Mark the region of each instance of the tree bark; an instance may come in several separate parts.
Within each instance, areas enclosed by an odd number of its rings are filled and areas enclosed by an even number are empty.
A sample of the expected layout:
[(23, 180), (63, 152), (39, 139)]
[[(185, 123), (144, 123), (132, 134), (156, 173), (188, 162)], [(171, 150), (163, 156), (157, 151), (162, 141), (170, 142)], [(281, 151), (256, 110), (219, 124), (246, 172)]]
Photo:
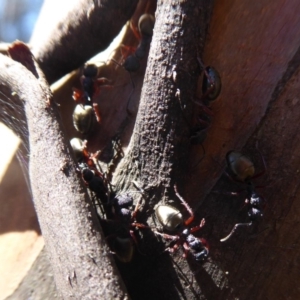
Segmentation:
[[(207, 224), (205, 231), (211, 245), (211, 264), (205, 268), (211, 280), (199, 279), (208, 299), (295, 299), (299, 298), (299, 292), (295, 287), (295, 282), (299, 277), (299, 271), (296, 263), (299, 259), (299, 231), (297, 227), (299, 220), (299, 185), (297, 175), (299, 163), (298, 150), (300, 146), (297, 122), (299, 118), (298, 99), (299, 67), (299, 3), (295, 1), (286, 2), (280, 1), (266, 1), (246, 3), (236, 1), (217, 1), (215, 6), (204, 55), (204, 61), (219, 69), (223, 82), (223, 88), (220, 97), (212, 106), (214, 117), (208, 136), (204, 144), (207, 155), (193, 174), (187, 188), (187, 193), (191, 206), (199, 208), (199, 214), (206, 216)], [(243, 208), (245, 197), (245, 192), (236, 197), (208, 192), (212, 190), (225, 193), (243, 190), (244, 186), (231, 182), (225, 175), (216, 183), (223, 171), (220, 165), (225, 166), (225, 154), (231, 150), (238, 150), (251, 157), (258, 173), (262, 168), (260, 156), (255, 146), (257, 142), (267, 165), (267, 173), (253, 181), (257, 186), (265, 186), (256, 190), (267, 202), (263, 219), (256, 228), (238, 230), (235, 235), (225, 243), (220, 243), (219, 239), (227, 235), (235, 223), (247, 221), (247, 208)], [(194, 149), (190, 160), (195, 161), (202, 154), (197, 154), (198, 149)]]
[(184, 164), (187, 159), (189, 147), (189, 125), (185, 122), (184, 113), (187, 118), (191, 116), (192, 104), (200, 69), (197, 59), (201, 54), (203, 50), (207, 25), (212, 7), (212, 2), (195, 1), (191, 4), (183, 1), (176, 5), (170, 1), (158, 2), (155, 27), (146, 70), (139, 109), (132, 137), (125, 157), (116, 171), (116, 186), (118, 190), (127, 190), (131, 180), (139, 179), (141, 185), (149, 191), (153, 189), (156, 199), (149, 204), (153, 205), (159, 201), (168, 190), (173, 190), (174, 180), (184, 168)]
[[(112, 298), (118, 295), (119, 299), (127, 298), (125, 289), (113, 263), (111, 255), (99, 226), (92, 204), (75, 170), (75, 163), (69, 149), (68, 144), (63, 135), (57, 109), (52, 102), (52, 96), (49, 88), (32, 56), (26, 45), (17, 42), (8, 50), (14, 60), (1, 55), (1, 69), (0, 78), (4, 84), (4, 90), (9, 91), (9, 96), (1, 113), (7, 118), (6, 109), (13, 101), (24, 103), (27, 122), (30, 148), (30, 177), (33, 199), (53, 269), (57, 287), (64, 298), (86, 298), (95, 299), (103, 297)], [(51, 180), (48, 179), (51, 173)]]
[[(190, 146), (188, 136), (189, 129), (183, 118), (183, 112), (189, 120), (193, 112), (192, 100), (196, 87), (196, 79), (199, 74), (196, 57), (201, 55), (208, 23), (209, 9), (203, 3), (203, 10), (191, 9), (199, 2), (183, 1), (174, 5), (171, 1), (160, 1), (158, 5), (157, 18), (136, 126), (126, 156), (119, 166), (114, 178), (116, 190), (120, 192), (132, 189), (131, 182), (135, 179), (146, 191), (144, 206), (137, 220), (153, 225), (153, 205), (160, 201), (174, 200), (173, 184), (178, 183), (180, 192), (194, 209), (196, 223), (205, 216), (206, 224), (200, 235), (207, 239), (210, 245), (210, 259), (201, 266), (191, 258), (183, 259), (180, 251), (171, 256), (164, 252), (166, 245), (158, 242), (149, 230), (141, 232), (142, 237), (132, 262), (128, 265), (117, 264), (133, 299), (289, 299), (299, 299), (299, 292), (297, 288), (299, 252), (299, 203), (298, 173), (300, 144), (297, 123), (299, 116), (298, 103), (300, 18), (298, 1), (266, 0), (258, 2), (216, 1), (203, 56), (203, 63), (213, 66), (220, 72), (223, 84), (221, 95), (211, 106), (214, 116), (204, 144), (205, 155), (196, 169), (194, 167), (203, 155), (202, 146)], [(235, 223), (247, 221), (247, 207), (243, 208), (245, 197), (244, 186), (229, 180), (223, 173), (225, 166), (225, 154), (231, 150), (238, 150), (251, 157), (258, 172), (263, 168), (256, 146), (256, 142), (267, 163), (267, 174), (256, 179), (254, 184), (266, 186), (256, 191), (267, 201), (263, 220), (252, 228), (240, 228), (231, 239), (224, 243), (219, 240), (229, 233)], [(105, 134), (110, 124), (106, 124), (97, 131), (98, 136)], [(103, 114), (108, 116), (115, 107), (103, 106)], [(228, 193), (242, 191), (238, 196), (229, 196)], [(193, 19), (200, 19), (200, 25)]]
[[(72, 6), (53, 26), (51, 21), (46, 16), (46, 23), (44, 20), (43, 15), (50, 13), (45, 11), (41, 17), (39, 26), (40, 30), (43, 30), (43, 34), (37, 30), (36, 34), (34, 34), (30, 42), (32, 49), (37, 61), (43, 70), (47, 79), (50, 84), (57, 80), (66, 74), (80, 67), (89, 59), (101, 51), (105, 50), (119, 32), (126, 21), (130, 19), (135, 9), (138, 2), (137, 0), (103, 0), (99, 1), (85, 0), (77, 0)], [(48, 28), (48, 32), (45, 32), (45, 28)], [(51, 23), (51, 28), (48, 27)]]

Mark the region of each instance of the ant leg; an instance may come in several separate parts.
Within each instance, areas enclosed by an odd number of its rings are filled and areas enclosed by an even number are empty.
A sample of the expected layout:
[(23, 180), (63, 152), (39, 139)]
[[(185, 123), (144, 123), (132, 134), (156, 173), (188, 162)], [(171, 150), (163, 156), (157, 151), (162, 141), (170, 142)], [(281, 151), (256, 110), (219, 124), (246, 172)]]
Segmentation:
[(103, 205), (100, 199), (94, 194), (93, 196), (92, 194), (92, 203), (95, 209), (96, 213), (96, 215), (99, 221), (103, 220), (102, 219), (99, 215), (97, 211), (97, 206), (99, 207), (101, 211), (102, 217), (106, 215)]
[(102, 77), (98, 78), (94, 81), (99, 85), (104, 86), (108, 86), (110, 87), (111, 80), (110, 80), (105, 77)]
[(191, 100), (196, 104), (201, 107), (201, 108), (204, 112), (205, 113), (210, 116), (213, 117), (214, 115), (211, 109), (202, 102), (202, 98), (198, 98), (197, 96), (197, 100), (193, 100), (195, 99)]
[(204, 227), (205, 223), (205, 219), (203, 218), (198, 226), (192, 227), (190, 230), (191, 233), (193, 233), (199, 230), (203, 227)]
[(171, 247), (168, 247), (164, 250), (169, 252), (172, 253), (173, 253), (177, 251), (179, 247), (179, 244), (178, 243), (174, 243), (176, 244)]
[(253, 222), (252, 221), (248, 223), (238, 223), (234, 226), (232, 230), (229, 234), (229, 235), (219, 241), (223, 242), (227, 241), (234, 233), (237, 229), (238, 227), (243, 226), (248, 226), (248, 227), (252, 226)]
[(191, 208), (183, 198), (179, 195), (176, 184), (174, 186), (175, 193), (176, 195), (180, 200), (187, 210), (189, 212), (190, 216), (184, 223), (186, 226), (190, 224), (194, 219), (194, 214)]
[(97, 103), (93, 103), (93, 108), (95, 113), (96, 119), (98, 123), (101, 123), (101, 116), (98, 104)]
[(133, 227), (146, 229), (144, 228), (150, 228), (150, 227), (141, 223), (137, 223), (135, 222), (130, 225)]
[(197, 58), (199, 65), (203, 68), (201, 69), (205, 70), (205, 66), (200, 57), (197, 56)]
[(133, 240), (135, 245), (137, 249), (140, 254), (145, 256), (147, 254), (145, 254), (139, 249), (138, 242), (135, 236), (133, 231), (131, 230), (129, 230), (130, 235), (132, 239)]
[(112, 83), (112, 81), (104, 77), (100, 77), (102, 78), (97, 78), (94, 83), (94, 96), (96, 96), (100, 94), (101, 88), (106, 88), (110, 89), (114, 87), (111, 83)]
[(136, 219), (136, 216), (140, 206), (141, 198), (140, 198), (137, 203), (133, 212), (132, 213), (131, 219), (134, 220)]
[(135, 54), (136, 48), (137, 47), (133, 47), (122, 44), (120, 47), (121, 51), (121, 57), (120, 64), (123, 64), (125, 60), (126, 60), (128, 56), (133, 54), (134, 52)]
[(170, 235), (163, 233), (157, 232), (159, 231), (154, 230), (154, 232), (153, 230), (154, 234), (162, 237), (167, 240), (178, 241), (179, 237), (180, 236), (174, 235)]
[(184, 113), (184, 111), (181, 100), (180, 99), (180, 90), (178, 89), (176, 93), (176, 96), (178, 99), (182, 113), (184, 119), (189, 128), (193, 127), (192, 126), (187, 119)]
[(138, 40), (140, 41), (141, 39), (142, 38), (140, 33), (136, 26), (133, 25), (132, 21), (130, 21), (130, 27), (134, 35), (137, 39)]
[(185, 242), (181, 245), (183, 245), (184, 251), (183, 257), (186, 258), (187, 258), (188, 254), (190, 250), (190, 248), (186, 242)]
[(83, 94), (81, 90), (76, 88), (72, 88), (73, 94), (72, 92), (72, 97), (75, 102), (78, 103), (82, 103), (82, 100)]

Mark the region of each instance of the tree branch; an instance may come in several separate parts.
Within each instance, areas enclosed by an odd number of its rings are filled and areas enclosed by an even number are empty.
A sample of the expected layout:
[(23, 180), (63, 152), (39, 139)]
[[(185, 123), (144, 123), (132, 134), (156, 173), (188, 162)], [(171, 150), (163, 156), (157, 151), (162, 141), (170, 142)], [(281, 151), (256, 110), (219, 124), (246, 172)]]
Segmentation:
[[(166, 189), (170, 189), (174, 182), (174, 177), (178, 181), (180, 177), (180, 173), (184, 168), (189, 151), (189, 126), (185, 122), (183, 114), (189, 117), (192, 113), (192, 99), (195, 93), (197, 80), (200, 73), (200, 69), (197, 59), (203, 51), (206, 30), (212, 7), (212, 2), (195, 1), (191, 4), (183, 1), (177, 5), (172, 4), (172, 1), (160, 1), (156, 14), (156, 20), (141, 97), (140, 105), (132, 138), (126, 156), (118, 168), (115, 176), (118, 189), (123, 190), (128, 188), (128, 178), (139, 179), (144, 187), (155, 189), (156, 199), (153, 204), (161, 199)], [(185, 108), (183, 112), (181, 107)]]
[[(119, 32), (126, 21), (130, 18), (134, 11), (138, 2), (137, 0), (103, 0), (99, 1), (85, 0), (77, 0), (75, 4), (57, 22), (49, 31), (45, 33), (45, 27), (40, 23), (44, 22), (43, 13), (40, 18), (40, 22), (36, 25), (41, 29), (34, 34), (30, 42), (32, 45), (32, 51), (35, 56), (49, 83), (52, 83), (64, 75), (77, 68), (78, 68), (94, 55), (106, 49), (113, 39)], [(45, 10), (44, 14), (49, 12)]]
[[(22, 62), (22, 65), (1, 54), (0, 59), (1, 68), (0, 79), (4, 84), (4, 90), (12, 95), (5, 104), (7, 108), (15, 99), (24, 104), (28, 126), (30, 150), (30, 176), (33, 198), (40, 224), (52, 265), (57, 286), (64, 298), (85, 298), (98, 299), (102, 297), (110, 299), (118, 295), (121, 299), (126, 297), (125, 289), (116, 270), (109, 250), (106, 244), (90, 200), (75, 170), (75, 163), (69, 149), (68, 144), (62, 133), (58, 112), (51, 100), (51, 93), (28, 48), (24, 44), (14, 43), (9, 52), (13, 59)], [(51, 173), (51, 180), (48, 179)]]

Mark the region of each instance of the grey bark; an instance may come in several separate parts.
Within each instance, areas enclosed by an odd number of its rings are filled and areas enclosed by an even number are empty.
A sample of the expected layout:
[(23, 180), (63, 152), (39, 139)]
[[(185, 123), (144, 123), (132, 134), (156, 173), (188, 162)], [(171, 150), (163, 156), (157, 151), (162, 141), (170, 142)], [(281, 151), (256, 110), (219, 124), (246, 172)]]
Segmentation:
[[(51, 102), (51, 93), (28, 48), (23, 43), (14, 43), (9, 52), (14, 60), (20, 61), (22, 65), (5, 56), (1, 55), (1, 65), (0, 80), (4, 83), (5, 90), (9, 92), (6, 106), (10, 106), (13, 101), (24, 104), (28, 129), (30, 149), (30, 177), (33, 199), (51, 262), (57, 287), (64, 298), (93, 299), (104, 297), (109, 299), (116, 297), (120, 299), (127, 299), (127, 294), (113, 262), (111, 254), (106, 244), (90, 200), (75, 170), (75, 163), (63, 134), (56, 105)], [(3, 105), (2, 117), (6, 110)], [(4, 116), (6, 120), (11, 116)]]

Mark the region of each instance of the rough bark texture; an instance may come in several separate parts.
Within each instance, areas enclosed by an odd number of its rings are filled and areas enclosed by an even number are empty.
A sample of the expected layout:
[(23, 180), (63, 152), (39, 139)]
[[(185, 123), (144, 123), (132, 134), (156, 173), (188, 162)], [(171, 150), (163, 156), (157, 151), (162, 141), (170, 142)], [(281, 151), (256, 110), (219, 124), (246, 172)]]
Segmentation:
[[(109, 250), (106, 245), (90, 201), (75, 170), (75, 164), (61, 130), (57, 109), (51, 102), (51, 93), (42, 75), (34, 63), (30, 52), (24, 44), (16, 43), (10, 49), (11, 56), (16, 60), (22, 62), (23, 66), (8, 58), (1, 55), (1, 71), (0, 78), (6, 88), (13, 94), (17, 101), (24, 103), (28, 127), (30, 150), (30, 177), (33, 199), (54, 272), (57, 288), (64, 298), (88, 298), (92, 299), (104, 297), (109, 298), (118, 297), (122, 299), (127, 297), (122, 284), (114, 267)], [(10, 97), (7, 106), (9, 106), (13, 98)], [(19, 80), (24, 77), (25, 81)]]
[[(132, 190), (131, 180), (136, 180), (146, 191), (143, 210), (139, 216), (139, 220), (147, 220), (148, 224), (153, 225), (153, 208), (156, 203), (169, 200), (171, 196), (174, 201), (174, 182), (181, 188), (187, 165), (190, 146), (190, 128), (184, 118), (184, 114), (190, 121), (194, 105), (192, 100), (195, 95), (197, 81), (200, 71), (196, 56), (200, 57), (203, 49), (207, 26), (212, 8), (212, 2), (204, 1), (181, 1), (177, 3), (170, 1), (158, 1), (154, 33), (150, 49), (138, 113), (132, 137), (125, 157), (118, 167), (114, 177), (116, 189), (120, 192), (125, 190)], [(192, 274), (185, 260), (180, 259), (181, 266), (164, 252), (165, 245), (158, 244), (154, 234), (147, 232), (142, 232), (144, 238), (138, 246), (141, 253), (137, 253), (131, 265), (126, 267), (120, 266), (121, 273), (133, 298), (138, 300), (141, 294), (143, 299), (191, 299), (201, 297), (203, 288), (190, 282)]]
[[(127, 20), (130, 19), (137, 5), (138, 0), (101, 0), (97, 1), (87, 0), (78, 0), (62, 18), (49, 32), (44, 34), (43, 40), (39, 33), (30, 40), (33, 47), (33, 53), (44, 72), (49, 83), (52, 83), (64, 75), (73, 70), (78, 68), (94, 55), (106, 49), (113, 39), (119, 32)], [(40, 29), (44, 28), (41, 19)], [(46, 28), (50, 27), (46, 24)]]
[(173, 188), (173, 184), (177, 182), (178, 175), (187, 159), (189, 147), (189, 128), (182, 114), (191, 115), (192, 99), (195, 93), (197, 80), (200, 73), (200, 68), (196, 58), (201, 55), (204, 45), (205, 31), (212, 6), (210, 2), (195, 1), (191, 4), (184, 0), (177, 4), (170, 1), (158, 2), (154, 32), (150, 50), (139, 109), (134, 130), (126, 156), (119, 166), (115, 177), (118, 191), (128, 188), (130, 181), (138, 178), (142, 187), (148, 190), (155, 189), (154, 193), (157, 198), (152, 204), (159, 201), (167, 189)]

